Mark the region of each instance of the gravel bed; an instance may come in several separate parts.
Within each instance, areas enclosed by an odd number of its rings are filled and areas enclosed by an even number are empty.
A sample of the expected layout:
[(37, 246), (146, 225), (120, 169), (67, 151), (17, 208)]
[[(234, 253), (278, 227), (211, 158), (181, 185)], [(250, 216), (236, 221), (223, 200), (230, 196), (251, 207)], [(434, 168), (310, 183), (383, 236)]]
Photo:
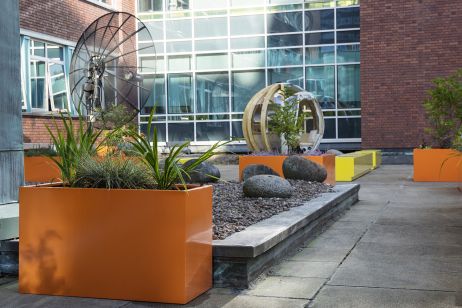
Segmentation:
[(308, 182), (300, 180), (288, 180), (294, 188), (294, 193), (291, 198), (253, 198), (245, 197), (242, 191), (243, 183), (233, 182), (220, 182), (213, 185), (213, 239), (223, 239), (236, 232), (242, 231), (247, 227), (281, 212), (286, 211), (293, 207), (299, 206), (322, 193), (329, 192), (333, 192), (333, 187), (322, 183), (312, 182)]

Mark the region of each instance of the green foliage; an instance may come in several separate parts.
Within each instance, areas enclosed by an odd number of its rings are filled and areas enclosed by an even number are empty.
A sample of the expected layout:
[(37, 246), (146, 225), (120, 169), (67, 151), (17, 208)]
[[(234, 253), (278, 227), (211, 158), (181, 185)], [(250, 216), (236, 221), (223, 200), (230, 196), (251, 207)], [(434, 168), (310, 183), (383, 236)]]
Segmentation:
[(424, 107), (432, 127), (426, 130), (435, 140), (441, 148), (462, 148), (462, 69), (460, 69), (446, 78), (438, 78), (433, 81), (435, 87), (428, 91), (429, 97), (424, 103)]
[(304, 117), (303, 114), (298, 115), (298, 110), (299, 100), (294, 96), (295, 92), (291, 87), (284, 87), (281, 91), (283, 101), (282, 105), (274, 103), (271, 105), (274, 109), (274, 113), (269, 122), (269, 131), (279, 136), (283, 136), (285, 143), (288, 147), (290, 153), (300, 145), (300, 135), (302, 131)]
[(129, 123), (135, 116), (135, 111), (129, 109), (126, 105), (122, 104), (112, 105), (107, 110), (103, 110), (99, 109), (95, 110), (95, 122), (97, 127), (108, 130), (113, 130), (119, 128), (123, 126), (133, 127), (133, 123), (131, 126)]
[(53, 118), (54, 133), (49, 126), (46, 126), (52, 140), (56, 153), (59, 158), (50, 157), (60, 169), (62, 182), (66, 185), (73, 186), (76, 179), (76, 171), (80, 160), (84, 157), (96, 155), (96, 143), (102, 131), (96, 131), (90, 126), (85, 123), (83, 116), (79, 114), (77, 127), (75, 127), (74, 121), (70, 115), (60, 113), (60, 118), (62, 125), (62, 129), (58, 124), (57, 120)]
[(44, 156), (56, 156), (57, 154), (55, 150), (51, 148), (35, 148), (27, 150), (24, 151), (24, 155), (27, 157)]
[(155, 187), (154, 180), (144, 165), (138, 162), (128, 159), (122, 159), (121, 157), (107, 156), (101, 159), (92, 157), (88, 157), (81, 159), (76, 171), (76, 180), (73, 187), (90, 188), (123, 189), (149, 189)]
[(181, 183), (184, 189), (186, 189), (186, 183), (185, 178), (189, 179), (190, 175), (199, 164), (205, 161), (214, 155), (216, 150), (221, 146), (230, 142), (218, 142), (211, 146), (210, 149), (197, 158), (195, 162), (187, 166), (182, 167), (179, 160), (183, 150), (189, 146), (190, 142), (188, 141), (182, 144), (173, 146), (164, 161), (163, 167), (160, 163), (160, 154), (158, 151), (158, 145), (157, 130), (155, 126), (153, 129), (153, 138), (152, 145), (149, 139), (152, 129), (152, 121), (154, 113), (154, 108), (150, 115), (147, 126), (147, 134), (145, 135), (133, 130), (128, 133), (131, 138), (130, 142), (133, 147), (133, 151), (137, 153), (145, 164), (149, 169), (153, 177), (156, 184), (156, 188), (162, 190), (174, 189), (176, 183)]

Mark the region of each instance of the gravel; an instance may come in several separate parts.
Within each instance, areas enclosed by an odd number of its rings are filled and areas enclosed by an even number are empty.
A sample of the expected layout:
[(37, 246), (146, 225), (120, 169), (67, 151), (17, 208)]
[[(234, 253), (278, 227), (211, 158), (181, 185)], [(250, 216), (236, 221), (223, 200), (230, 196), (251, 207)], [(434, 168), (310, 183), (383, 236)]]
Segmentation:
[(243, 184), (236, 182), (221, 182), (213, 184), (213, 238), (218, 240), (226, 238), (232, 234), (243, 230), (247, 227), (281, 212), (286, 211), (293, 207), (299, 206), (322, 193), (329, 192), (333, 192), (333, 187), (322, 183), (302, 181), (303, 180), (288, 180), (294, 188), (294, 192), (291, 198), (250, 198), (244, 196), (242, 188)]

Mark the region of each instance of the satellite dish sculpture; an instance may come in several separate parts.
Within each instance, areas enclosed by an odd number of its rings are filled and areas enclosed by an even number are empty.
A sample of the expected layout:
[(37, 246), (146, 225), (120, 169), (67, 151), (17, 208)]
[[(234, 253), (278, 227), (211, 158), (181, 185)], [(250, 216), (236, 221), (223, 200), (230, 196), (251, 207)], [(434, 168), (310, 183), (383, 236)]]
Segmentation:
[[(137, 73), (141, 71), (150, 71), (155, 73), (155, 68), (140, 67), (137, 63), (137, 51), (153, 55), (155, 60), (155, 49), (150, 32), (144, 24), (132, 14), (121, 12), (113, 12), (104, 15), (94, 21), (82, 34), (74, 50), (71, 61), (69, 77), (72, 100), (76, 109), (87, 116), (89, 124), (98, 128), (113, 129), (115, 125), (123, 125), (133, 120), (146, 103), (151, 93), (151, 89), (142, 86), (143, 77)], [(118, 106), (122, 106), (123, 110), (118, 110), (118, 124), (110, 123)], [(146, 43), (136, 45), (136, 35)], [(123, 113), (122, 120), (120, 114)]]
[(318, 148), (324, 133), (324, 120), (322, 111), (320, 105), (314, 95), (295, 85), (281, 83), (277, 83), (264, 88), (252, 97), (245, 109), (243, 117), (243, 133), (249, 149), (255, 152), (266, 151), (270, 152), (273, 151), (281, 152), (283, 145), (281, 137), (270, 132), (268, 125), (271, 118), (271, 114), (274, 113), (274, 104), (281, 100), (281, 96), (280, 91), (286, 87), (290, 87), (295, 93), (294, 95), (298, 101), (298, 114), (305, 113), (311, 113), (309, 118), (313, 119), (313, 126), (311, 130), (307, 131), (306, 121), (304, 121), (304, 130), (300, 136), (300, 145), (301, 149), (314, 150)]

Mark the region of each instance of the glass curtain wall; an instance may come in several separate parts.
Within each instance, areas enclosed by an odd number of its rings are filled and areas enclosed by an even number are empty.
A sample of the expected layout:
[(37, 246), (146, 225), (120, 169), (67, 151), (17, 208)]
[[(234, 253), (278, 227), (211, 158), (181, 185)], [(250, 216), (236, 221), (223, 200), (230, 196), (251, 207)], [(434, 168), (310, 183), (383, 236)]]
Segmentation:
[[(142, 71), (144, 86), (153, 88), (153, 94), (140, 116), (141, 131), (145, 129), (148, 114), (154, 107), (156, 111), (156, 125), (160, 141), (175, 142), (187, 140), (200, 144), (242, 136), (242, 117), (246, 104), (255, 93), (267, 85), (278, 82), (288, 82), (299, 86), (316, 95), (324, 111), (326, 123), (325, 142), (360, 142), (361, 111), (359, 69), (360, 65), (360, 33), (359, 0), (304, 1), (300, 0), (188, 0), (138, 0), (138, 17), (148, 26), (155, 41), (157, 54), (139, 54), (139, 63), (156, 69)], [(146, 44), (140, 36), (137, 44)]]

